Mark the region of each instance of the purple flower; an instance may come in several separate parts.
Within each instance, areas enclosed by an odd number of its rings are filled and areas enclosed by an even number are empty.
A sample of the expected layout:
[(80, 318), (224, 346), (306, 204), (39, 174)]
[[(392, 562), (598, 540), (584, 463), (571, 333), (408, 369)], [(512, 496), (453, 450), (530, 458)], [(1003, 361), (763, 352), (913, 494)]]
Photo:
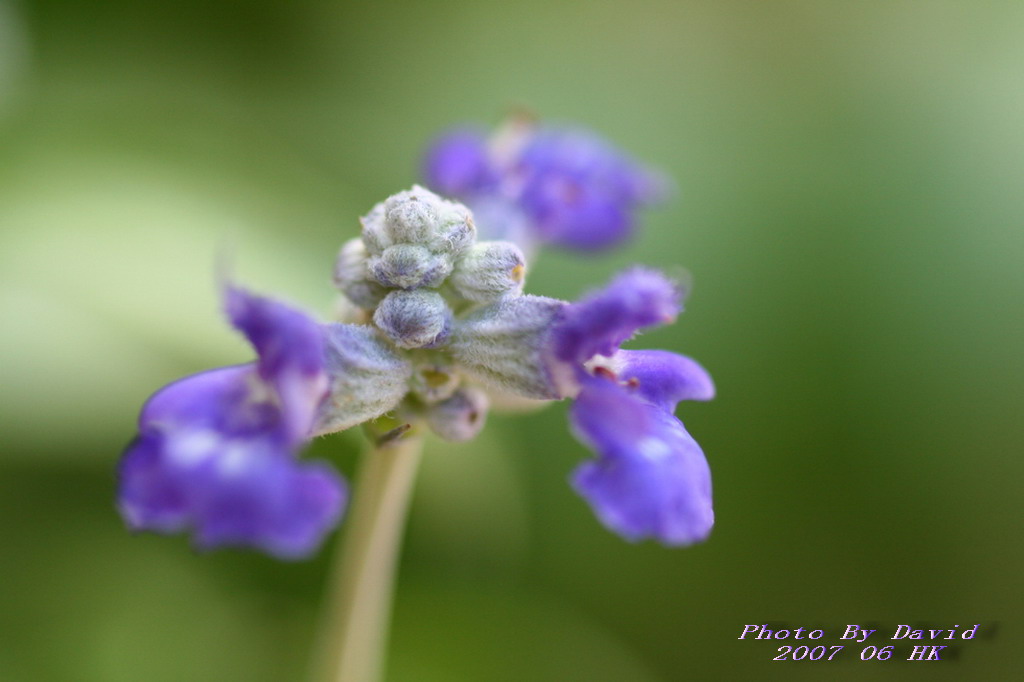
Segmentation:
[(575, 436), (597, 452), (598, 458), (578, 466), (572, 478), (574, 489), (589, 502), (598, 518), (609, 528), (629, 540), (652, 538), (668, 545), (686, 545), (705, 539), (713, 524), (710, 473), (701, 449), (673, 413), (679, 400), (708, 400), (715, 392), (709, 375), (693, 360), (665, 351), (622, 351), (617, 347), (641, 327), (672, 320), (679, 308), (679, 296), (672, 284), (654, 272), (636, 268), (617, 277), (606, 288), (562, 309), (561, 319), (552, 330), (548, 345), (556, 363), (572, 372), (578, 391), (569, 415)]
[(659, 201), (666, 192), (666, 181), (659, 175), (642, 166), (594, 134), (577, 128), (537, 127), (516, 120), (497, 132), (490, 141), (476, 130), (459, 129), (442, 136), (428, 149), (423, 166), (424, 181), (433, 189), (466, 202), (475, 211), (480, 231), (489, 238), (517, 240), (527, 253), (536, 243), (548, 243), (579, 250), (602, 250), (624, 242), (634, 230), (636, 209)]
[(602, 291), (596, 292), (569, 307), (564, 313), (553, 334), (553, 350), (556, 358), (566, 363), (582, 363), (597, 355), (610, 356), (641, 327), (673, 322), (680, 309), (680, 295), (675, 286), (657, 272), (636, 267), (619, 275)]
[(534, 399), (576, 398), (569, 415), (574, 435), (597, 453), (597, 458), (580, 465), (572, 477), (573, 485), (608, 528), (630, 540), (653, 538), (667, 545), (686, 545), (705, 539), (713, 524), (710, 475), (703, 453), (673, 413), (680, 400), (709, 400), (715, 391), (707, 372), (692, 359), (661, 350), (627, 351), (619, 348), (641, 328), (673, 321), (680, 309), (680, 291), (661, 274), (637, 267), (617, 276), (609, 285), (573, 304), (528, 294), (504, 299), (476, 309), (456, 321), (449, 349), (458, 367), (471, 376), (505, 394)]
[(598, 452), (598, 458), (581, 464), (573, 474), (572, 483), (577, 492), (587, 500), (602, 523), (626, 539), (638, 540), (650, 537), (669, 545), (686, 545), (706, 539), (713, 523), (710, 471), (701, 449), (673, 414), (645, 402), (613, 381), (597, 378), (584, 387), (571, 408), (571, 420), (576, 436)]
[[(476, 227), (467, 209), (418, 186), (379, 203), (363, 219), (362, 238), (348, 242), (339, 253), (334, 280), (348, 300), (338, 311), (344, 322), (321, 325), (295, 309), (230, 286), (224, 291), (226, 314), (257, 350), (255, 363), (212, 370), (183, 379), (158, 391), (143, 407), (136, 438), (120, 462), (119, 508), (130, 528), (167, 533), (191, 531), (198, 547), (248, 546), (285, 559), (310, 555), (338, 521), (346, 501), (345, 483), (327, 465), (300, 461), (296, 455), (311, 437), (347, 429), (386, 416), (387, 435), (423, 428), (450, 442), (472, 439), (482, 429), (490, 405), (576, 398), (569, 415), (574, 434), (598, 454), (575, 471), (571, 482), (606, 526), (629, 540), (653, 538), (671, 546), (693, 543), (706, 537), (713, 522), (709, 469), (700, 448), (673, 414), (680, 399), (708, 400), (715, 393), (710, 377), (695, 361), (663, 350), (627, 351), (619, 347), (642, 328), (672, 321), (680, 310), (680, 291), (659, 273), (641, 268), (625, 271), (603, 289), (573, 303), (522, 293), (526, 259), (516, 244), (476, 241)], [(622, 168), (598, 144), (537, 132), (523, 142), (522, 166), (580, 178), (616, 176)], [(482, 138), (467, 137), (451, 147), (438, 172), (450, 188), (488, 188), (492, 182), (481, 162)], [(635, 202), (644, 192), (625, 173), (605, 195)]]
[(233, 324), (244, 333), (258, 352), (257, 363), (212, 370), (185, 378), (158, 391), (145, 405), (139, 419), (139, 436), (127, 450), (120, 465), (119, 509), (131, 529), (170, 533), (193, 529), (196, 546), (204, 549), (228, 545), (255, 547), (281, 558), (300, 558), (314, 551), (340, 518), (347, 497), (344, 481), (325, 464), (299, 462), (296, 451), (309, 439), (319, 406), (328, 392), (323, 329), (307, 316), (280, 303), (229, 286), (225, 292), (227, 313)]
[(456, 197), (465, 196), (493, 190), (498, 182), (498, 174), (489, 156), (486, 138), (482, 132), (474, 129), (464, 129), (451, 132), (436, 142), (424, 161), (423, 176), (429, 180), (432, 188), (444, 195)]

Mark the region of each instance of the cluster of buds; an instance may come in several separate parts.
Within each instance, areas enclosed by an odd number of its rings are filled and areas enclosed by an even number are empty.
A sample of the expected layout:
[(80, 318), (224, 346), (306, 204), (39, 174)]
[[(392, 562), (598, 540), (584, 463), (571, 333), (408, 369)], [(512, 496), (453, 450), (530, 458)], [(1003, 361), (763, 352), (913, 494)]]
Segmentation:
[[(466, 378), (451, 352), (464, 340), (462, 319), (472, 310), (521, 295), (526, 265), (523, 254), (512, 242), (477, 242), (473, 217), (464, 206), (443, 199), (417, 185), (377, 205), (362, 220), (362, 236), (346, 243), (339, 254), (333, 280), (351, 307), (344, 317), (355, 324), (345, 327), (347, 334), (360, 334), (361, 342), (335, 352), (335, 380), (328, 409), (323, 411), (326, 430), (339, 430), (397, 409), (399, 421), (412, 421), (419, 417), (441, 438), (456, 441), (469, 440), (482, 428), (489, 403), (488, 395)], [(372, 347), (373, 362), (368, 362), (367, 347)]]

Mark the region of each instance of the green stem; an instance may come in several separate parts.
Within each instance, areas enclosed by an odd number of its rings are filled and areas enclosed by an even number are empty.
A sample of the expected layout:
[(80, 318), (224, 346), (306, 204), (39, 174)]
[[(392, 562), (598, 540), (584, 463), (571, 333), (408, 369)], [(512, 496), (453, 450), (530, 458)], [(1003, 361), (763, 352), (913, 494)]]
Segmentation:
[(338, 559), (320, 637), (315, 679), (321, 682), (376, 682), (381, 679), (396, 568), (409, 500), (422, 451), (422, 437), (408, 435), (371, 449), (365, 455), (355, 493), (355, 498), (346, 520), (346, 534)]

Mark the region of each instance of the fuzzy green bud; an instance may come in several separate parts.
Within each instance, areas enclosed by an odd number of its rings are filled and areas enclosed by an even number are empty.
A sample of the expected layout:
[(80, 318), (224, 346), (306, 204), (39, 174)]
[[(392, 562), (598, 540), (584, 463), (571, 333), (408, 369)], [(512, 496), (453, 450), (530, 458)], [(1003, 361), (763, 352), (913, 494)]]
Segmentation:
[(489, 402), (487, 396), (481, 389), (466, 387), (459, 390), (449, 398), (430, 407), (425, 414), (426, 420), (431, 429), (440, 437), (446, 440), (458, 442), (473, 439), (480, 431), (484, 425)]
[(411, 190), (399, 192), (373, 208), (362, 220), (362, 236), (370, 255), (380, 255), (389, 247), (398, 244), (410, 244), (422, 246), (434, 253), (445, 254), (454, 259), (475, 241), (476, 231), (470, 211), (461, 204), (448, 201), (420, 186), (414, 186)]
[(388, 292), (382, 285), (370, 279), (368, 267), (368, 254), (364, 244), (361, 239), (357, 238), (348, 241), (342, 247), (336, 260), (333, 276), (334, 285), (353, 303), (361, 308), (372, 309), (383, 299)]
[(368, 263), (368, 269), (374, 279), (383, 286), (393, 288), (408, 289), (420, 287), (438, 287), (452, 271), (452, 259), (446, 254), (434, 254), (425, 247), (411, 244), (398, 244), (385, 248), (380, 256), (370, 256)]
[(457, 263), (449, 281), (457, 293), (467, 300), (479, 303), (490, 303), (506, 295), (521, 293), (525, 277), (525, 259), (520, 249), (510, 242), (495, 241), (475, 244), (466, 251)]
[(407, 349), (438, 346), (445, 341), (450, 328), (452, 314), (441, 295), (434, 291), (422, 289), (408, 290), (398, 290), (390, 292), (377, 308), (373, 318), (375, 324), (396, 346)]

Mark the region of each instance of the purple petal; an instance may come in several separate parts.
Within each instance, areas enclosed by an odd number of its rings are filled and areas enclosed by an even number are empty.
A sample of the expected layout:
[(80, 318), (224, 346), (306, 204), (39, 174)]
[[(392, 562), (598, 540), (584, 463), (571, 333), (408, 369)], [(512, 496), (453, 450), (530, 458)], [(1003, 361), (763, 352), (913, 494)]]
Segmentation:
[(710, 497), (710, 473), (701, 451), (694, 441), (681, 440), (676, 449), (658, 461), (641, 458), (630, 460), (593, 460), (580, 465), (573, 474), (572, 483), (576, 491), (588, 501), (598, 518), (605, 526), (625, 539), (633, 541), (650, 538), (669, 546), (686, 546), (706, 539), (713, 525), (714, 518)]
[(595, 135), (576, 129), (547, 129), (539, 131), (524, 149), (515, 170), (523, 177), (522, 205), (533, 217), (544, 239), (567, 247), (587, 250), (602, 249), (619, 244), (631, 235), (633, 224), (632, 213), (636, 206), (655, 201), (664, 194), (665, 182)]
[(189, 376), (174, 382), (157, 391), (144, 405), (139, 418), (139, 431), (144, 432), (153, 425), (168, 430), (185, 426), (195, 428), (201, 426), (236, 433), (265, 432), (276, 428), (280, 420), (279, 411), (268, 401), (248, 401), (250, 387), (260, 381), (255, 365), (251, 364), (215, 369)]
[(658, 189), (663, 189), (660, 178), (643, 167), (628, 156), (592, 132), (577, 128), (546, 128), (537, 132), (523, 150), (519, 163), (520, 169), (530, 174), (542, 176), (559, 176), (572, 179), (586, 185), (626, 204), (644, 203), (658, 199)]
[(670, 322), (680, 310), (680, 294), (674, 285), (657, 272), (635, 267), (619, 275), (604, 288), (565, 308), (562, 321), (553, 328), (551, 336), (553, 354), (559, 360), (573, 364), (585, 362), (595, 355), (611, 356), (621, 344), (642, 327)]
[(194, 521), (197, 545), (205, 549), (223, 546), (253, 546), (281, 558), (300, 558), (309, 554), (318, 547), (323, 537), (339, 520), (346, 496), (344, 484), (335, 473), (323, 465), (298, 463), (290, 456), (271, 451), (253, 452), (250, 444), (246, 443), (245, 461), (235, 461), (234, 455), (220, 456), (195, 471), (188, 487), (194, 506)]
[(588, 377), (570, 409), (570, 424), (577, 438), (606, 457), (629, 457), (638, 441), (642, 440), (652, 428), (650, 406), (630, 396), (627, 389), (610, 380), (599, 377)]
[(128, 526), (134, 530), (150, 530), (162, 533), (172, 533), (185, 529), (189, 520), (189, 505), (187, 497), (187, 488), (180, 477), (171, 475), (164, 471), (162, 451), (164, 444), (162, 434), (150, 433), (146, 437), (140, 438), (129, 447), (119, 465), (119, 476), (118, 507)]
[(323, 340), (318, 324), (304, 313), (277, 301), (252, 294), (238, 287), (230, 285), (225, 290), (225, 309), (232, 323), (245, 334), (259, 354), (259, 366), (261, 375), (268, 379), (283, 371), (295, 371), (313, 375), (323, 369)]
[(619, 381), (629, 383), (635, 395), (671, 414), (680, 400), (709, 400), (714, 397), (715, 389), (710, 375), (695, 361), (687, 357), (663, 350), (648, 350), (634, 351), (620, 350), (613, 358), (612, 363), (616, 368)]
[(631, 235), (633, 226), (631, 216), (624, 204), (592, 188), (568, 183), (553, 182), (549, 180), (546, 184), (535, 183), (524, 196), (523, 200), (529, 207), (541, 240), (580, 250), (597, 250), (609, 248), (621, 243)]
[(317, 409), (327, 393), (328, 382), (324, 367), (325, 360), (323, 330), (314, 320), (305, 314), (279, 302), (254, 295), (234, 286), (227, 286), (225, 293), (226, 310), (233, 324), (245, 334), (259, 354), (257, 365), (261, 378), (274, 388), (279, 397), (289, 436), (296, 442), (304, 440), (312, 426)]
[(207, 548), (222, 546), (245, 546), (257, 548), (281, 558), (300, 558), (316, 550), (324, 535), (337, 523), (346, 501), (345, 483), (324, 465), (298, 463), (288, 452), (277, 449), (277, 442), (256, 436), (230, 437), (212, 430), (180, 428), (167, 433), (154, 428), (128, 449), (120, 467), (119, 509), (131, 529), (169, 533), (194, 528), (198, 547)]
[[(662, 175), (648, 169), (595, 134), (576, 127), (519, 127), (513, 136), (508, 129), (500, 130), (490, 142), (477, 130), (456, 130), (438, 139), (427, 152), (422, 171), (429, 187), (472, 204), (475, 215), (485, 207), (500, 220), (490, 227), (495, 220), (476, 215), (483, 236), (516, 241), (528, 252), (534, 243), (547, 242), (578, 250), (605, 249), (620, 244), (632, 235), (638, 208), (663, 200), (670, 185)], [(523, 215), (525, 230), (504, 224), (507, 217)], [(505, 204), (509, 209), (503, 212), (494, 210), (493, 203)]]
[(644, 403), (613, 382), (595, 379), (587, 383), (572, 407), (571, 417), (576, 437), (599, 452), (598, 458), (584, 463), (574, 472), (572, 483), (577, 492), (586, 499), (604, 525), (628, 540), (652, 538), (671, 546), (690, 544), (707, 538), (713, 524), (710, 471), (700, 448), (675, 417), (656, 406)]
[(441, 137), (429, 148), (423, 163), (423, 175), (428, 186), (432, 189), (444, 195), (464, 198), (479, 193), (495, 184), (496, 177), (489, 160), (485, 136), (481, 132), (474, 130), (455, 130)]

